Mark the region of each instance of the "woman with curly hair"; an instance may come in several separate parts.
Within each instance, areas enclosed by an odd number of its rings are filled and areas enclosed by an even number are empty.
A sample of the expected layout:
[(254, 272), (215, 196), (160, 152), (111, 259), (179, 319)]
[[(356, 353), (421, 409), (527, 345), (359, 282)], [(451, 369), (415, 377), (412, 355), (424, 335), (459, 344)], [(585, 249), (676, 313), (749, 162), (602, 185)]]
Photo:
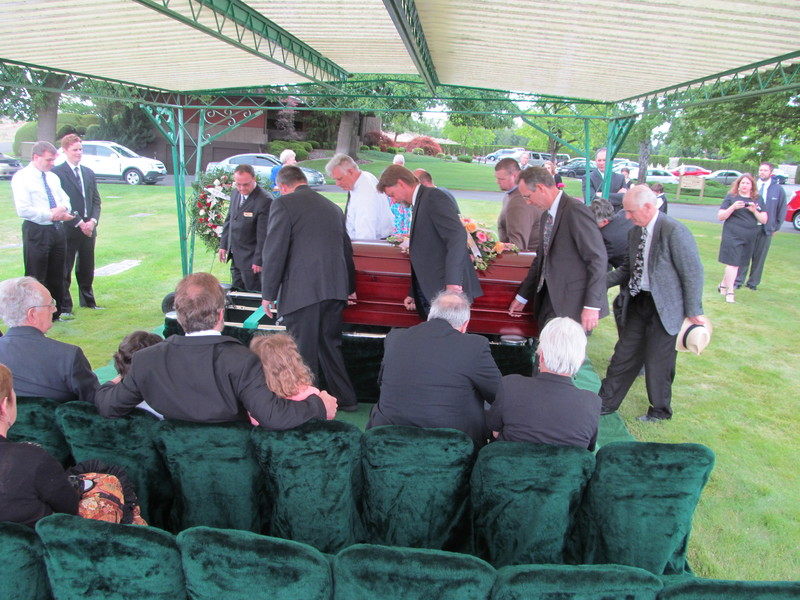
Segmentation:
[(718, 259), (725, 267), (723, 279), (718, 288), (719, 293), (725, 296), (727, 302), (731, 303), (735, 302), (734, 284), (742, 259), (750, 253), (760, 227), (766, 223), (768, 216), (764, 203), (758, 193), (753, 175), (745, 173), (735, 180), (719, 209), (718, 219), (724, 222)]

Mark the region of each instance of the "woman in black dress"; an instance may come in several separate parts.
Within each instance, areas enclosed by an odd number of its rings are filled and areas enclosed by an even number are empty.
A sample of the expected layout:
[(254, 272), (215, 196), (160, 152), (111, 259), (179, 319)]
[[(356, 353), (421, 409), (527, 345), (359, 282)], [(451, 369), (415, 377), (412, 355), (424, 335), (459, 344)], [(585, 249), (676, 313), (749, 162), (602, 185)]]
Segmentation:
[(725, 296), (727, 302), (735, 302), (734, 291), (734, 282), (742, 259), (750, 253), (760, 227), (766, 222), (768, 217), (765, 206), (757, 191), (755, 182), (751, 174), (744, 174), (734, 181), (718, 212), (718, 219), (724, 222), (718, 260), (725, 265), (724, 277), (717, 290)]
[(45, 450), (36, 444), (9, 442), (6, 437), (9, 429), (17, 419), (16, 401), (11, 371), (4, 365), (0, 364), (0, 520), (20, 523), (33, 527), (38, 520), (55, 512), (77, 514), (80, 497), (70, 482), (67, 475), (59, 462)]

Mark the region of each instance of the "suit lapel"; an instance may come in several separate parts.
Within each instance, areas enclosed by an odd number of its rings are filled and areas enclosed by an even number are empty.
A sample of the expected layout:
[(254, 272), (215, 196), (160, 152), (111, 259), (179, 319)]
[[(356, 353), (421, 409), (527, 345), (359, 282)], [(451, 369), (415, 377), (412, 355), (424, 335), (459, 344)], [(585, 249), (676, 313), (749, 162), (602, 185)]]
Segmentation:
[(650, 243), (650, 246), (647, 265), (649, 274), (652, 274), (655, 260), (656, 260), (657, 251), (660, 245), (660, 239), (662, 232), (662, 226), (663, 216), (659, 215), (654, 224), (652, 239)]

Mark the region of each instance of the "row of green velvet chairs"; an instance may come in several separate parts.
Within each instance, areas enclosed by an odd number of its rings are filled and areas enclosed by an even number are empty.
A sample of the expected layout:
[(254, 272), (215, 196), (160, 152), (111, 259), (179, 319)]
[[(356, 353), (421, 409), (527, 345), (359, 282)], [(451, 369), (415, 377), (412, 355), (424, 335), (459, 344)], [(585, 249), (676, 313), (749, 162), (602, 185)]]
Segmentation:
[(361, 542), (393, 546), (451, 550), (475, 555), (498, 567), (527, 563), (618, 564), (639, 567), (657, 575), (689, 572), (686, 555), (693, 514), (715, 459), (708, 448), (695, 444), (616, 443), (605, 446), (595, 455), (583, 449), (509, 442), (492, 443), (476, 454), (471, 439), (457, 430), (383, 426), (363, 432), (346, 422), (313, 421), (291, 431), (271, 432), (237, 423), (210, 425), (158, 420), (143, 411), (119, 420), (105, 420), (89, 404), (74, 402), (56, 406), (53, 415), (76, 461), (96, 458), (125, 468), (139, 492), (143, 515), (152, 524), (173, 532), (197, 526), (247, 530), (305, 543), (325, 552), (335, 552)]
[(189, 528), (176, 536), (154, 528), (111, 524), (64, 515), (53, 515), (38, 522), (35, 531), (18, 524), (0, 523), (0, 596), (5, 600), (143, 600), (252, 600), (263, 598), (273, 600), (556, 600), (582, 600), (600, 598), (607, 600), (783, 600), (800, 596), (800, 582), (746, 582), (696, 579), (690, 576), (657, 577), (641, 569), (617, 565), (570, 566), (566, 565), (521, 565), (496, 568), (475, 557), (442, 551), (358, 544), (332, 555), (322, 553), (308, 545), (249, 532), (201, 527)]

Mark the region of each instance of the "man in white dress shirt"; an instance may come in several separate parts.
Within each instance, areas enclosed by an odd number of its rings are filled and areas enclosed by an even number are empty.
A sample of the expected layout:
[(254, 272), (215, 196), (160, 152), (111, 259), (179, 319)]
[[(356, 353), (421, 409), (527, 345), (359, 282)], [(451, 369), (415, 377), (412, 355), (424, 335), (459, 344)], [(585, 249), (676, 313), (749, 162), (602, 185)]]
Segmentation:
[(345, 212), (345, 225), (350, 239), (371, 240), (383, 239), (391, 235), (394, 229), (394, 218), (387, 195), (377, 192), (378, 179), (370, 173), (362, 171), (350, 156), (343, 154), (336, 154), (326, 165), (326, 172), (333, 177), (337, 185), (344, 191), (349, 192)]
[(53, 315), (53, 320), (58, 320), (61, 313), (64, 295), (66, 254), (65, 222), (74, 219), (69, 198), (62, 189), (59, 178), (51, 172), (57, 149), (48, 141), (39, 141), (32, 147), (32, 160), (27, 166), (16, 173), (12, 179), (12, 192), (17, 213), (23, 219), (22, 230), (24, 267), (26, 276), (34, 277), (46, 287), (57, 304), (57, 308)]

